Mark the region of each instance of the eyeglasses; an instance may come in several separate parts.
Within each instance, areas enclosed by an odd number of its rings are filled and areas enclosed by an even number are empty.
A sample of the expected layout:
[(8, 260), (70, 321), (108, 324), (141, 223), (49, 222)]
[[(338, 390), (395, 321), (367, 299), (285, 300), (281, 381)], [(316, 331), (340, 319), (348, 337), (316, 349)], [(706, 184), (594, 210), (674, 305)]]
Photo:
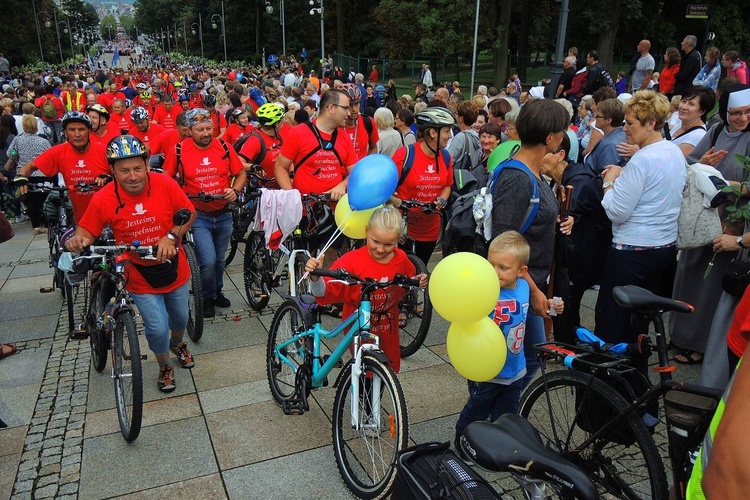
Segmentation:
[(609, 117), (607, 117), (600, 115), (595, 115), (595, 118), (598, 119), (609, 119)]
[(743, 111), (732, 111), (728, 112), (728, 115), (733, 118), (738, 118), (744, 115), (746, 117), (750, 118), (750, 109)]
[(348, 111), (350, 107), (351, 106), (345, 106), (337, 104), (331, 103), (331, 106), (337, 107)]

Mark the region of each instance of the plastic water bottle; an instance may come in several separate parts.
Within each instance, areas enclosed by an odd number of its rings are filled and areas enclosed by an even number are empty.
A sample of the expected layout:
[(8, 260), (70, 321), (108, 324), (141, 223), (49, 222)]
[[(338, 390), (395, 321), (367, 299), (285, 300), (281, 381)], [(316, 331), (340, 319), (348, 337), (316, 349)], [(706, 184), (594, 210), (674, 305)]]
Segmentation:
[(115, 303), (115, 297), (112, 297), (110, 301), (106, 304), (104, 313), (103, 314), (103, 324), (107, 325), (111, 323), (111, 318)]

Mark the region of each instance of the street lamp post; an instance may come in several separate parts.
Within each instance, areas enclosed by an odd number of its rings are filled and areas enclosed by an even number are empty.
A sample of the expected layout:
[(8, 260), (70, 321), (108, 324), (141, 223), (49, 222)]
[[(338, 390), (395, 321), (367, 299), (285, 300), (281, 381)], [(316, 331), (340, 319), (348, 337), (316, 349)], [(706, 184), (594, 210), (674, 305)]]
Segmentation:
[(210, 19), (212, 28), (216, 29), (218, 26), (215, 20), (217, 18), (219, 18), (221, 22), (221, 26), (223, 41), (224, 57), (224, 61), (227, 61), (226, 33), (225, 28), (225, 23), (224, 4), (223, 0), (222, 0), (221, 5), (221, 14), (213, 14)]
[(191, 23), (191, 30), (193, 35), (197, 34), (196, 33), (196, 26), (197, 28), (197, 32), (199, 36), (201, 51), (201, 57), (204, 57), (203, 39), (202, 24), (202, 17), (199, 12), (199, 23)]
[[(63, 33), (69, 35), (69, 39), (71, 48), (71, 57), (73, 57), (73, 52), (74, 52), (73, 48), (72, 39), (70, 32), (70, 28), (69, 24), (65, 21), (60, 21), (57, 23), (58, 29), (58, 42), (60, 42), (59, 30), (59, 26), (63, 24)], [(61, 52), (61, 61), (62, 59), (62, 51), (60, 48)]]
[(38, 15), (36, 9), (35, 4), (35, 0), (32, 0), (32, 6), (34, 15), (35, 23), (37, 30), (37, 34), (40, 52), (41, 61), (44, 62), (44, 57), (42, 44), (40, 30)]
[(188, 51), (187, 36), (186, 23), (184, 19), (183, 20), (183, 26), (181, 32), (184, 40), (185, 48), (185, 53), (186, 57), (188, 55)]
[[(282, 55), (286, 55), (286, 48), (285, 25), (285, 15), (284, 0), (279, 0), (280, 6), (279, 21), (282, 28)], [(270, 3), (270, 0), (266, 0), (266, 11), (269, 15), (273, 14), (273, 7)]]
[[(325, 51), (324, 18), (324, 0), (318, 0), (319, 4), (319, 7), (310, 9), (310, 15), (320, 14), (320, 22), (321, 44), (321, 59), (324, 60), (325, 58)], [(309, 0), (309, 5), (315, 5), (315, 0)]]

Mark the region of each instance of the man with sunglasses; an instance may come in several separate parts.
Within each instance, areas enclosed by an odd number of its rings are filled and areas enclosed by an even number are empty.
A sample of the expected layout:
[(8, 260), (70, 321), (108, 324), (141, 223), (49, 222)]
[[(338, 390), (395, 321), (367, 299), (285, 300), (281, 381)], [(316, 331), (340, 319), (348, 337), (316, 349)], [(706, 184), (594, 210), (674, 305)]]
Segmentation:
[(209, 111), (198, 107), (185, 113), (191, 136), (175, 146), (175, 154), (167, 156), (163, 173), (177, 178), (188, 196), (202, 193), (206, 195), (221, 195), (221, 199), (206, 201), (192, 199), (198, 214), (193, 227), (196, 248), (200, 265), (202, 288), (204, 296), (204, 317), (214, 317), (216, 307), (230, 307), (231, 303), (222, 293), (225, 255), (232, 229), (232, 214), (228, 204), (235, 201), (246, 182), (246, 174), (238, 154), (222, 140), (213, 138), (214, 126)]

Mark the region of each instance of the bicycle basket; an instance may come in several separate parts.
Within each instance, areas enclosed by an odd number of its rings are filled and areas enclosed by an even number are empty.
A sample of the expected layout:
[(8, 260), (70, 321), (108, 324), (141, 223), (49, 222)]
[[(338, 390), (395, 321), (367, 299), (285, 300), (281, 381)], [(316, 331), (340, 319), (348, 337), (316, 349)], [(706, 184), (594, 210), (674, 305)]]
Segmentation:
[(673, 390), (666, 393), (665, 398), (665, 407), (666, 419), (670, 427), (670, 437), (681, 445), (693, 440), (701, 440), (704, 433), (697, 433), (701, 426), (711, 419), (718, 404), (717, 400), (710, 397), (681, 390)]

